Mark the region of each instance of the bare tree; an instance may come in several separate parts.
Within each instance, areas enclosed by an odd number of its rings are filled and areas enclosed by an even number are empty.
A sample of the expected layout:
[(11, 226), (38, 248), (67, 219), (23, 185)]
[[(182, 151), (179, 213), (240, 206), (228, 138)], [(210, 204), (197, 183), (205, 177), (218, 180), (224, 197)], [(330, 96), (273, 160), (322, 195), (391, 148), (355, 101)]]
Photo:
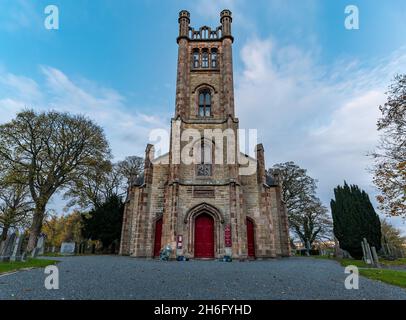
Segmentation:
[(118, 169), (122, 176), (126, 179), (128, 187), (132, 183), (143, 173), (144, 165), (144, 160), (142, 157), (134, 156), (130, 156), (125, 158), (125, 160), (118, 162), (117, 167), (118, 165)]
[(68, 206), (78, 205), (83, 209), (98, 208), (108, 199), (115, 195), (121, 196), (124, 195), (129, 185), (137, 179), (143, 173), (144, 162), (143, 158), (135, 156), (130, 156), (117, 163), (113, 163), (106, 161), (87, 167), (80, 180), (75, 180), (71, 185), (69, 189), (65, 194), (65, 198), (70, 200)]
[(276, 170), (281, 180), (283, 198), (286, 204), (290, 229), (305, 245), (311, 244), (316, 240), (324, 240), (331, 238), (332, 222), (327, 209), (316, 195), (316, 180), (307, 175), (306, 169), (301, 168), (293, 162), (287, 162), (274, 165), (268, 172), (271, 176)]
[(26, 186), (19, 184), (12, 184), (7, 182), (3, 176), (0, 185), (0, 226), (2, 230), (0, 238), (0, 242), (6, 240), (8, 231), (12, 228), (26, 227), (29, 222), (33, 208), (33, 204), (29, 196), (29, 192)]
[(402, 235), (402, 233), (400, 229), (394, 227), (388, 220), (384, 219), (385, 220), (381, 220), (382, 239), (382, 243), (384, 246), (386, 245), (399, 250), (404, 250), (404, 247), (406, 243), (406, 237)]
[(58, 191), (81, 179), (88, 167), (102, 162), (110, 156), (110, 150), (102, 129), (87, 118), (53, 111), (49, 112), (37, 113), (30, 110), (19, 113), (15, 119), (8, 123), (0, 126), (0, 160), (10, 169), (17, 173), (16, 182), (28, 185), (31, 197), (35, 205), (28, 246), (28, 250), (32, 250), (36, 244), (37, 238), (40, 233), (48, 201)]
[(99, 208), (105, 201), (114, 195), (123, 196), (127, 189), (129, 179), (124, 175), (123, 166), (126, 166), (125, 169), (130, 169), (124, 161), (113, 165), (110, 161), (106, 161), (95, 166), (89, 166), (83, 174), (81, 179), (75, 181), (64, 195), (65, 199), (71, 199), (68, 203), (68, 208), (78, 204), (83, 209)]

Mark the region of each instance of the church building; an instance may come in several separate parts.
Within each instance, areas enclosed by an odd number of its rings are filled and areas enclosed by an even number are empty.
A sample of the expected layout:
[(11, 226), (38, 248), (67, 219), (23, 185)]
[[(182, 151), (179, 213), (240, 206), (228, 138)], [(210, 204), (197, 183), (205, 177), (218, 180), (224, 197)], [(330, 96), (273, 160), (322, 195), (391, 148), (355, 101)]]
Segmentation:
[(230, 10), (223, 10), (220, 15), (220, 25), (214, 29), (206, 26), (195, 29), (190, 26), (190, 14), (186, 10), (179, 13), (178, 57), (175, 112), (171, 122), (171, 137), (169, 153), (155, 157), (153, 144), (146, 147), (144, 174), (134, 181), (129, 189), (125, 207), (120, 247), (120, 254), (146, 258), (158, 257), (161, 249), (169, 244), (173, 249), (172, 259), (183, 256), (193, 259), (216, 259), (230, 256), (234, 259), (261, 259), (290, 255), (289, 233), (286, 208), (282, 198), (280, 182), (277, 173), (271, 176), (266, 173), (263, 144), (254, 145), (255, 154), (250, 156), (240, 151), (239, 130), (239, 121), (235, 114), (234, 99), (232, 47), (234, 39), (231, 32), (232, 16)]

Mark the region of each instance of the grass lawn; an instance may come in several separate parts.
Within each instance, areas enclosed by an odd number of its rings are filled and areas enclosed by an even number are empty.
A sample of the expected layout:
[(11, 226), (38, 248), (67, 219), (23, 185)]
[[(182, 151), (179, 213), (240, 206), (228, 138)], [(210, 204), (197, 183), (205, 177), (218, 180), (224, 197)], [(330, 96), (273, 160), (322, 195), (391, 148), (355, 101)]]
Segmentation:
[(360, 268), (369, 268), (372, 266), (367, 264), (362, 260), (346, 259), (340, 259), (338, 260), (337, 260), (341, 265), (345, 267), (349, 265), (353, 265)]
[(383, 269), (359, 269), (360, 275), (361, 275), (374, 280), (378, 280), (386, 283), (406, 288), (406, 272), (404, 271), (393, 270)]
[(39, 268), (54, 264), (58, 262), (58, 261), (53, 260), (35, 259), (28, 259), (28, 260), (24, 262), (18, 261), (20, 262), (0, 262), (0, 274), (14, 271), (25, 268)]
[(353, 265), (358, 267), (360, 268), (364, 268), (371, 267), (362, 260), (346, 259), (337, 259), (333, 257), (327, 256), (311, 256), (312, 258), (321, 259), (333, 260), (338, 262), (343, 266), (345, 267), (349, 265)]
[(399, 266), (406, 265), (406, 258), (400, 258), (402, 259), (393, 260), (395, 261), (385, 260), (380, 260), (380, 263), (387, 266)]
[[(385, 269), (380, 269), (372, 268), (363, 261), (362, 260), (344, 259), (339, 259), (331, 258), (327, 256), (312, 256), (313, 258), (322, 259), (329, 259), (334, 260), (338, 262), (345, 267), (349, 265), (353, 265), (359, 267), (359, 274), (372, 280), (376, 280), (401, 287), (406, 288), (406, 271)], [(381, 264), (389, 266), (391, 265), (393, 266), (406, 265), (406, 259), (402, 258), (394, 261), (383, 260), (379, 260)]]
[(53, 253), (49, 252), (50, 253), (45, 253), (42, 255), (40, 256), (47, 257), (63, 257), (66, 255), (63, 255), (58, 252)]

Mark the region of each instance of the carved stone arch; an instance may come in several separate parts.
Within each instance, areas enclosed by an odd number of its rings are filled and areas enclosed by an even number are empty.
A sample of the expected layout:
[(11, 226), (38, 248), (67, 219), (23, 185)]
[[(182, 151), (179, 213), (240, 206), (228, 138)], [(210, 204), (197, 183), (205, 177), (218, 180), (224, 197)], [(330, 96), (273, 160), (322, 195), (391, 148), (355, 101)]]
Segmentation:
[(194, 149), (196, 145), (196, 144), (200, 143), (204, 143), (209, 145), (212, 144), (210, 145), (215, 145), (215, 140), (212, 139), (212, 140), (209, 139), (204, 137), (203, 135), (201, 138), (195, 141), (194, 140), (193, 147)]
[(202, 203), (198, 205), (197, 205), (189, 210), (184, 219), (184, 223), (187, 224), (190, 219), (192, 219), (203, 212), (207, 213), (213, 217), (216, 220), (222, 224), (225, 222), (224, 217), (220, 210), (213, 206), (213, 205), (206, 203)]
[(215, 164), (216, 155), (218, 155), (218, 152), (222, 152), (222, 151), (216, 144), (216, 143), (215, 139), (209, 139), (203, 136), (198, 140), (195, 141), (193, 145), (193, 150), (200, 150), (198, 146), (197, 148), (197, 144), (199, 144), (210, 145), (211, 149), (211, 156), (212, 164)]
[[(252, 217), (248, 215), (246, 215), (246, 220), (249, 220), (253, 223), (256, 228), (256, 222), (255, 218)], [(245, 220), (245, 225), (246, 223), (246, 222)]]
[(154, 217), (153, 216), (152, 223), (155, 224), (158, 220), (163, 219), (163, 213), (159, 213), (159, 214)]
[(187, 246), (187, 253), (194, 257), (195, 243), (195, 222), (196, 218), (202, 214), (206, 214), (212, 217), (214, 221), (214, 244), (215, 246), (214, 251), (217, 258), (221, 256), (224, 245), (224, 238), (223, 225), (225, 221), (223, 215), (219, 209), (210, 204), (206, 203), (202, 203), (195, 206), (189, 210), (185, 216), (184, 221), (186, 233), (185, 243)]
[(214, 86), (211, 85), (207, 83), (202, 83), (200, 84), (194, 88), (192, 92), (193, 94), (197, 92), (195, 91), (200, 91), (206, 89), (208, 89), (214, 93), (217, 94), (217, 91)]

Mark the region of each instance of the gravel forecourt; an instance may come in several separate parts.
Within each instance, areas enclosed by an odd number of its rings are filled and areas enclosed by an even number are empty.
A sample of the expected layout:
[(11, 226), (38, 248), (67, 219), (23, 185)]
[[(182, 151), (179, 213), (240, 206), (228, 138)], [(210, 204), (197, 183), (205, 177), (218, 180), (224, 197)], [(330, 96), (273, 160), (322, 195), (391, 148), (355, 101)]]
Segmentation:
[(337, 262), (319, 259), (305, 258), (290, 258), (260, 261), (233, 262), (229, 263), (217, 261), (164, 262), (156, 260), (144, 260), (118, 256), (81, 256), (54, 258), (61, 261), (58, 265), (59, 273), (59, 290), (46, 290), (44, 284), (46, 276), (43, 269), (34, 269), (7, 275), (0, 275), (0, 299), (166, 299), (208, 299), (212, 300), (223, 299), (268, 299), (273, 300), (292, 299), (406, 299), (406, 290), (398, 287), (360, 277), (359, 290), (347, 290), (344, 286), (344, 280), (348, 276)]

